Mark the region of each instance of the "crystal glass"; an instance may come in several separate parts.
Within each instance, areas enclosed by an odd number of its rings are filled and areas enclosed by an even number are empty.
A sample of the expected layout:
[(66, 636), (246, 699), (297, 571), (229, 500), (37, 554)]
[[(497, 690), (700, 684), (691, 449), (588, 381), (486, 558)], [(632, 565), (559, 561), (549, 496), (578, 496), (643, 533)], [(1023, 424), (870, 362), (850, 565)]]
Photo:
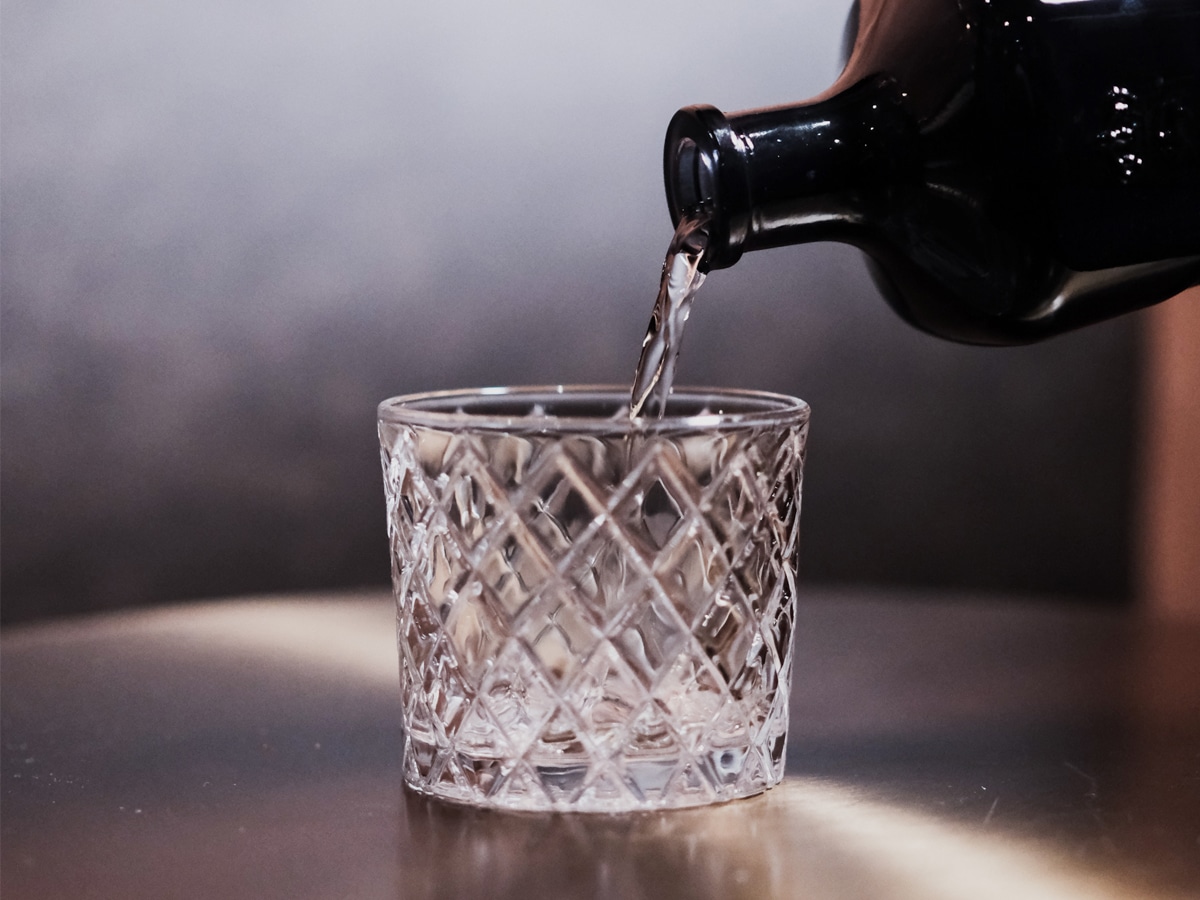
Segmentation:
[(754, 795), (779, 782), (784, 768), (801, 486), (809, 408), (802, 400), (758, 392), (677, 390), (661, 419), (629, 419), (627, 388), (553, 387), (434, 393), (389, 399), (378, 407), (398, 629), (404, 725), (404, 779), (416, 791), (467, 804), (525, 810), (617, 811), (692, 806)]

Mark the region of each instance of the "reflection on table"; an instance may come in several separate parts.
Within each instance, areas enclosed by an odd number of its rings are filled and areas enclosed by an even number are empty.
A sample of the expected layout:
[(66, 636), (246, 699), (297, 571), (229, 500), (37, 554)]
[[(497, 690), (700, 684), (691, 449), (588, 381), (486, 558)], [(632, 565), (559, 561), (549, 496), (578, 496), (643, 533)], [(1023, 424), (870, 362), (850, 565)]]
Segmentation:
[(1, 886), (5, 898), (279, 897), (954, 898), (1172, 897), (1200, 895), (1200, 631), (1154, 627), (1119, 614), (1001, 600), (851, 594), (807, 596), (799, 622), (788, 779), (766, 796), (701, 810), (625, 816), (516, 815), (456, 808), (405, 793), (399, 784), (399, 717), (391, 602), (381, 595), (230, 601), (9, 629), (3, 636)]

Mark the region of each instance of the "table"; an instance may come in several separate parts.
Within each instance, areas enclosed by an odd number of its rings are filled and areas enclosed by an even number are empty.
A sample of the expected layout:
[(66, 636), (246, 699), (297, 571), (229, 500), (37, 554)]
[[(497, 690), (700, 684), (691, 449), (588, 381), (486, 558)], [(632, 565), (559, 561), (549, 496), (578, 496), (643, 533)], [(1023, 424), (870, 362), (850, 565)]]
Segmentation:
[(396, 659), (390, 598), (377, 593), (230, 600), (13, 627), (1, 635), (0, 890), (6, 900), (70, 898), (545, 898), (1033, 898), (1200, 897), (1200, 630), (1147, 623), (1129, 614), (1007, 598), (809, 591), (801, 599), (787, 779), (763, 797), (700, 810), (623, 816), (519, 815), (462, 809), (414, 797), (401, 789)]

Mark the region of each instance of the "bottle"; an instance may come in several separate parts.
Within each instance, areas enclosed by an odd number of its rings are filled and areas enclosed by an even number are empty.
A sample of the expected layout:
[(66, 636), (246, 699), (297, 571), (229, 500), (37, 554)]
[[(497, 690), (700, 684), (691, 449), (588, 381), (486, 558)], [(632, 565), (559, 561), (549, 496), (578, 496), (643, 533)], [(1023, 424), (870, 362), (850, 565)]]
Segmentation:
[(1200, 281), (1200, 4), (1193, 0), (861, 0), (847, 28), (854, 41), (843, 73), (827, 92), (802, 104), (725, 114), (710, 106), (692, 106), (675, 113), (667, 132), (663, 169), (672, 219), (701, 214), (711, 217), (707, 268), (731, 267), (746, 251), (821, 240), (849, 242), (865, 251), (885, 297), (901, 316), (924, 331), (962, 342), (999, 345), (1031, 342), (1166, 299)]

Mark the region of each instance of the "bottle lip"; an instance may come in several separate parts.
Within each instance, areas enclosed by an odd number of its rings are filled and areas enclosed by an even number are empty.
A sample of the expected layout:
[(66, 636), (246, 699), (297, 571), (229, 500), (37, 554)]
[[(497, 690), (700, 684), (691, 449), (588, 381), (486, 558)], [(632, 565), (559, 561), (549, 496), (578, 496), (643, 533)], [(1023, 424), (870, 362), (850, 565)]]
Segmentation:
[(727, 118), (720, 110), (708, 105), (696, 105), (679, 109), (669, 122), (664, 147), (664, 181), (670, 214), (675, 227), (688, 213), (703, 213), (710, 219), (709, 238), (704, 266), (706, 270), (731, 267), (741, 256), (749, 227), (749, 191), (742, 151)]

